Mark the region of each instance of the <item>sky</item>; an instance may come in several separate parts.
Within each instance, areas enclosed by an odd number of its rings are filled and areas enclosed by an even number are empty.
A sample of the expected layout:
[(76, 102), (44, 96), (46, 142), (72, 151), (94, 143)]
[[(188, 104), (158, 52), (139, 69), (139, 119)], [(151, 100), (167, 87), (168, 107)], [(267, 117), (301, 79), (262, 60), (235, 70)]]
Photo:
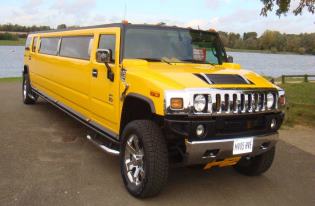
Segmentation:
[[(120, 22), (125, 18), (131, 23), (146, 23), (155, 24), (160, 22), (164, 22), (168, 25), (206, 29), (212, 28), (221, 31), (242, 33), (245, 32), (254, 31), (261, 35), (266, 30), (276, 30), (285, 33), (295, 33), (315, 32), (315, 15), (305, 12), (301, 15), (295, 16), (291, 13), (286, 16), (278, 17), (274, 13), (270, 13), (267, 17), (260, 16), (260, 11), (263, 5), (260, 0), (131, 0), (48, 0), (0, 0), (0, 24), (10, 23), (30, 26), (33, 25), (48, 25), (55, 28), (60, 24), (84, 26)], [(293, 0), (293, 5), (297, 5), (298, 0)]]

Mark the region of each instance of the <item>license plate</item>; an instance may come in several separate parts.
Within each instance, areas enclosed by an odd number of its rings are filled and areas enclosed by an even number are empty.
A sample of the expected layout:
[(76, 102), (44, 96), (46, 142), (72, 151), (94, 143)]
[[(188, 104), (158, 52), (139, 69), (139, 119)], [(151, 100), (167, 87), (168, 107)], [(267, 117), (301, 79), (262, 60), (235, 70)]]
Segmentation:
[(241, 139), (236, 139), (234, 140), (233, 149), (233, 155), (239, 154), (250, 153), (252, 152), (253, 148), (253, 138), (239, 138)]

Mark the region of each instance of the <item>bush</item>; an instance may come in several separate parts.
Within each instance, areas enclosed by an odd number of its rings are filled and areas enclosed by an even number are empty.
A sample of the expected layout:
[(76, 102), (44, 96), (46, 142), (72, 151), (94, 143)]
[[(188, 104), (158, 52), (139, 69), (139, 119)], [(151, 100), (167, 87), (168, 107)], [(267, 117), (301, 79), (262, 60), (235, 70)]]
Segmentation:
[(18, 36), (14, 34), (6, 33), (1, 33), (0, 36), (0, 40), (8, 40), (17, 41), (18, 40)]
[(277, 53), (278, 51), (276, 47), (271, 47), (271, 52), (273, 53)]
[(301, 54), (305, 54), (306, 50), (304, 47), (301, 47), (298, 49), (298, 53)]

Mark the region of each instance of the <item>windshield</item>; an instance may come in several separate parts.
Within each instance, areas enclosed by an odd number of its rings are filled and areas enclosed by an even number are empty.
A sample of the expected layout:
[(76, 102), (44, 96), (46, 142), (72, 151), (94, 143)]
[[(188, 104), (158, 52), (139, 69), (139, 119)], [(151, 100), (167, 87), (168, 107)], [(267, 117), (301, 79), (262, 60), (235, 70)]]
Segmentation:
[(125, 33), (124, 58), (135, 59), (144, 59), (150, 61), (177, 62), (207, 63), (212, 64), (221, 64), (225, 59), (225, 53), (220, 43), (218, 35), (214, 33), (202, 31), (171, 28), (128, 28)]

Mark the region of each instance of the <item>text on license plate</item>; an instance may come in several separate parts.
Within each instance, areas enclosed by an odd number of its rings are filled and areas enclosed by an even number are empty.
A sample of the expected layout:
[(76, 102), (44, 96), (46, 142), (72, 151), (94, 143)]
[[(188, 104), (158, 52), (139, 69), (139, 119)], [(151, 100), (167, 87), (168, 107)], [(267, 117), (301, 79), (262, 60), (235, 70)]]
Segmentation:
[(252, 152), (253, 148), (253, 138), (239, 138), (241, 139), (236, 139), (234, 140), (233, 149), (233, 155), (239, 154), (248, 153)]

